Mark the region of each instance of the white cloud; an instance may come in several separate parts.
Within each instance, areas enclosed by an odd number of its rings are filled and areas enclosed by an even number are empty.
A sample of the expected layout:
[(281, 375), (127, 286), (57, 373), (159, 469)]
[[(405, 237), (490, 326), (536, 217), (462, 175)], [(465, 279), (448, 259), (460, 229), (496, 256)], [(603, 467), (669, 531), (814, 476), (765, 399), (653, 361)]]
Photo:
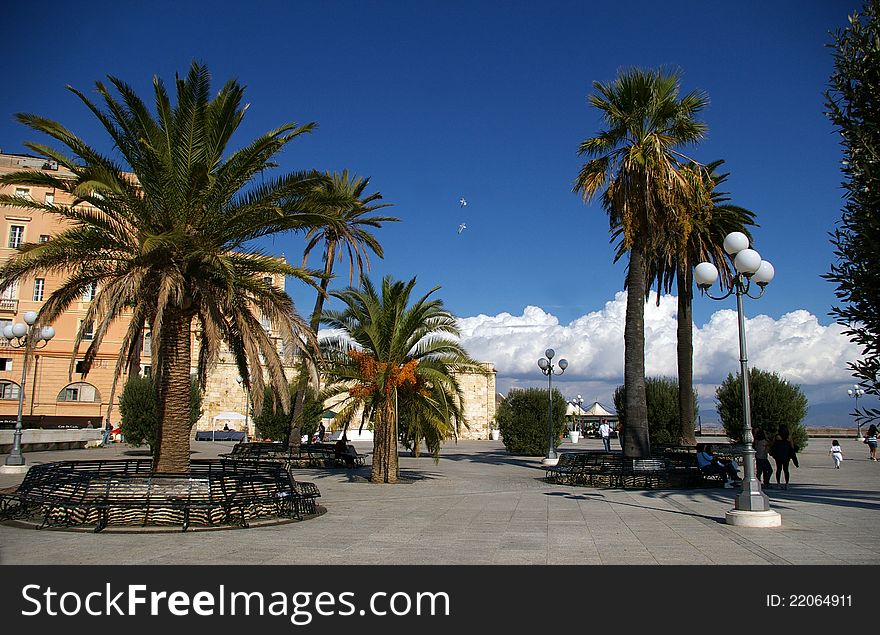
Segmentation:
[[(626, 295), (621, 291), (599, 311), (587, 314), (566, 325), (539, 307), (529, 306), (518, 316), (505, 313), (493, 316), (481, 315), (459, 319), (463, 343), (473, 357), (496, 364), (499, 392), (518, 385), (546, 385), (536, 363), (547, 346), (554, 346), (558, 357), (566, 357), (570, 364), (565, 374), (556, 380), (567, 397), (579, 392), (587, 399), (599, 399), (608, 404), (613, 388), (623, 382), (623, 341)], [(822, 326), (816, 317), (804, 310), (796, 310), (775, 319), (761, 314), (746, 321), (749, 366), (779, 373), (788, 380), (801, 385), (808, 395), (846, 394), (839, 387), (853, 382), (846, 363), (857, 358), (860, 350), (843, 335), (843, 327), (836, 324)], [(715, 386), (739, 369), (738, 329), (736, 311), (720, 310), (712, 315), (708, 322), (694, 329), (694, 380), (698, 387), (703, 408), (710, 407)], [(677, 297), (669, 295), (662, 296), (658, 306), (653, 295), (645, 307), (646, 375), (677, 376), (676, 339)]]

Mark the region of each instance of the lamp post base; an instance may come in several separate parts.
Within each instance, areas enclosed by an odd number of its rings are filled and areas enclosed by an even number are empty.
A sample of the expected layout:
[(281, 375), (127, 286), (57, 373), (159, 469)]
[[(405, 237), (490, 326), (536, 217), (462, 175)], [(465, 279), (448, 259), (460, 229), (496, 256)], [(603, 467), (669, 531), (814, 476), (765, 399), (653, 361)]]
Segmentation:
[(11, 465), (5, 464), (0, 466), (0, 474), (23, 474), (27, 472), (30, 466), (26, 465)]
[(734, 509), (727, 512), (725, 518), (726, 524), (742, 527), (765, 528), (781, 527), (782, 523), (780, 514), (772, 510), (762, 511), (746, 511)]
[(545, 466), (553, 466), (557, 465), (558, 461), (558, 457), (548, 458), (550, 457), (546, 457), (542, 460), (542, 464)]

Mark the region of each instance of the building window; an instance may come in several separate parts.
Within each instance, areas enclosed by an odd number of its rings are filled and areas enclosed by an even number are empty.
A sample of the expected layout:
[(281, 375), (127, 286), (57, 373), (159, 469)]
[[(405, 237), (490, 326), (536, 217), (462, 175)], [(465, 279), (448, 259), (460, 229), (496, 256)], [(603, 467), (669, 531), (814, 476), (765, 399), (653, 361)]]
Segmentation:
[(31, 199), (30, 192), (30, 188), (16, 187), (14, 195), (15, 197), (24, 199), (29, 200)]
[(18, 248), (21, 244), (23, 240), (23, 236), (25, 227), (21, 225), (11, 225), (10, 230), (8, 246), (11, 248)]
[(83, 340), (92, 340), (94, 337), (94, 322), (92, 321), (87, 322), (81, 321), (80, 326)]
[(149, 365), (143, 365), (141, 368), (141, 373), (143, 377), (151, 377), (151, 366)]
[(263, 328), (267, 333), (271, 334), (272, 329), (271, 328), (271, 321), (269, 317), (265, 314), (261, 313), (260, 321)]
[(13, 382), (2, 380), (4, 381), (0, 381), (0, 400), (18, 400), (20, 395), (20, 386)]
[(35, 278), (34, 285), (33, 297), (33, 301), (38, 302), (43, 301), (45, 282), (45, 278)]
[(5, 289), (2, 294), (2, 299), (11, 300), (18, 298), (18, 281), (14, 282)]
[(143, 336), (142, 355), (151, 355), (152, 349), (152, 335), (151, 331), (146, 331)]
[(268, 276), (264, 277), (263, 278), (263, 282), (267, 285), (273, 285), (273, 278)]
[(49, 241), (50, 239), (50, 235), (41, 234), (39, 238), (39, 242), (41, 243), (45, 243)]
[(45, 203), (51, 205), (55, 204), (54, 203), (54, 197), (55, 197), (54, 193), (47, 192), (45, 195)]
[(91, 302), (95, 298), (97, 291), (97, 283), (92, 282), (90, 287), (85, 290), (82, 297), (82, 302)]
[(14, 360), (11, 358), (0, 358), (0, 371), (9, 371), (13, 370), (12, 364)]
[(68, 385), (59, 393), (57, 401), (62, 402), (100, 402), (100, 396), (97, 390), (93, 385), (83, 382), (77, 382)]

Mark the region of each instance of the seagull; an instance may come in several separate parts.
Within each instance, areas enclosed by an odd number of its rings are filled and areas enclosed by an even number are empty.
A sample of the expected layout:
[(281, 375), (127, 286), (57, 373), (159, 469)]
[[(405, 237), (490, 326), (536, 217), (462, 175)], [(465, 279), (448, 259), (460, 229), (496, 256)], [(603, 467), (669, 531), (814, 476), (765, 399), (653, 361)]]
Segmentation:
[(464, 197), (462, 197), (459, 202), (461, 207), (463, 207), (467, 206), (467, 202)]
[(467, 228), (465, 223), (461, 223), (458, 228), (458, 234), (460, 234)]

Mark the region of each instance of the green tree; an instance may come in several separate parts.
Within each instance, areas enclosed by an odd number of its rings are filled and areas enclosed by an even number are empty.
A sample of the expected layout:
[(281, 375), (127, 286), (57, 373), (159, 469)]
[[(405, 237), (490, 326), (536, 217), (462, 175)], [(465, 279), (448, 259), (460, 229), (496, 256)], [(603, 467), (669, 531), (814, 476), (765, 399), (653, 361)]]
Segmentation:
[(586, 203), (603, 188), (602, 204), (609, 217), (611, 229), (622, 228), (622, 249), (629, 254), (626, 282), (627, 300), (624, 340), (624, 383), (627, 387), (625, 409), (629, 430), (624, 440), (624, 454), (628, 457), (646, 457), (650, 451), (645, 392), (644, 331), (644, 308), (648, 278), (648, 265), (666, 231), (675, 226), (676, 203), (688, 198), (691, 185), (679, 172), (680, 160), (679, 148), (700, 141), (707, 127), (695, 118), (708, 102), (703, 92), (695, 91), (679, 98), (680, 85), (678, 73), (634, 69), (622, 72), (612, 83), (593, 82), (595, 93), (589, 96), (589, 103), (602, 113), (606, 129), (580, 143), (579, 155), (591, 157), (582, 167), (574, 185), (574, 192), (581, 193)]
[[(127, 443), (137, 446), (147, 444), (151, 450), (155, 452), (160, 426), (160, 413), (154, 384), (151, 378), (134, 375), (126, 382), (119, 399), (119, 406), (121, 418), (121, 432)], [(190, 431), (203, 413), (202, 409), (203, 393), (196, 379), (190, 381), (190, 393), (187, 423)]]
[[(503, 443), (508, 452), (530, 456), (546, 455), (548, 442), (548, 420), (550, 407), (547, 390), (539, 388), (511, 389), (499, 406), (496, 416)], [(567, 401), (556, 388), (552, 390), (553, 433), (554, 448), (566, 429), (565, 416)]]
[[(682, 443), (681, 438), (681, 430), (679, 417), (680, 409), (679, 399), (680, 399), (679, 383), (676, 379), (668, 377), (648, 377), (646, 381), (646, 397), (650, 437), (652, 442), (668, 444)], [(626, 429), (626, 418), (623, 406), (625, 402), (625, 386), (618, 386), (613, 395), (614, 404), (619, 414), (619, 420), (623, 429)], [(692, 403), (697, 403), (697, 392), (691, 387), (691, 397)], [(693, 443), (683, 443), (685, 445), (695, 445), (695, 439)], [(693, 438), (693, 426), (690, 434)]]
[[(323, 272), (310, 322), (311, 331), (317, 336), (324, 305), (335, 262), (347, 259), (349, 266), (349, 284), (353, 282), (355, 270), (359, 279), (370, 268), (369, 251), (382, 258), (384, 254), (381, 245), (369, 229), (379, 229), (384, 223), (399, 221), (395, 217), (375, 215), (374, 211), (391, 206), (387, 203), (377, 203), (382, 197), (380, 193), (364, 194), (370, 179), (350, 176), (347, 169), (340, 173), (326, 174), (326, 180), (315, 187), (309, 198), (309, 204), (321, 212), (325, 219), (323, 223), (309, 229), (302, 265), (306, 266), (309, 255), (316, 247), (323, 246)], [(309, 382), (308, 362), (305, 358), (300, 368), (299, 382), (295, 397), (294, 413), (289, 442), (292, 447), (297, 447), (302, 433), (301, 416)]]
[(403, 445), (418, 458), (422, 442), (435, 459), (439, 457), (442, 441), (451, 438), (457, 438), (460, 426), (467, 426), (463, 413), (461, 399), (453, 393), (449, 384), (429, 382), (426, 376), (421, 376), (415, 383), (402, 385), (398, 392), (398, 418), (399, 436)]
[(677, 230), (667, 233), (663, 246), (658, 250), (655, 260), (649, 264), (649, 278), (657, 280), (657, 301), (659, 305), (660, 291), (670, 292), (674, 278), (677, 291), (677, 348), (679, 423), (678, 443), (693, 446), (696, 442), (694, 431), (696, 412), (693, 385), (693, 269), (699, 262), (708, 261), (715, 263), (723, 284), (730, 284), (734, 274), (729, 258), (723, 248), (724, 239), (730, 232), (739, 231), (751, 238), (747, 226), (754, 225), (754, 213), (744, 208), (730, 204), (728, 193), (718, 191), (719, 186), (725, 182), (730, 173), (719, 174), (716, 170), (724, 163), (721, 159), (703, 166), (693, 162), (681, 167), (680, 171), (691, 184), (689, 197), (678, 206)]
[[(282, 403), (274, 394), (271, 388), (266, 387), (260, 412), (254, 418), (255, 429), (261, 437), (284, 443), (288, 442), (293, 415), (292, 411), (285, 411)], [(302, 421), (300, 429), (302, 434), (310, 437), (317, 429), (323, 413), (323, 402), (312, 387), (307, 386), (305, 390), (305, 398), (303, 406)], [(297, 382), (292, 382), (289, 387), (291, 400), (296, 396)]]
[[(785, 424), (790, 432), (792, 442), (800, 449), (807, 447), (808, 437), (803, 422), (807, 412), (808, 400), (798, 385), (791, 384), (775, 373), (765, 371), (755, 368), (750, 368), (749, 376), (751, 422), (753, 429), (762, 428), (771, 442), (781, 425)], [(735, 441), (741, 441), (744, 421), (741, 376), (730, 374), (716, 390), (717, 410), (726, 434)]]
[[(825, 277), (836, 285), (836, 295), (841, 304), (830, 312), (846, 329), (845, 333), (862, 349), (861, 359), (849, 363), (849, 367), (867, 393), (874, 395), (880, 394), (880, 264), (880, 105), (877, 98), (880, 93), (880, 0), (867, 0), (861, 13), (850, 15), (848, 27), (835, 33), (833, 42), (835, 67), (826, 96), (827, 115), (840, 132), (844, 158), (842, 163), (844, 203), (840, 221), (832, 236), (836, 259)], [(856, 414), (857, 422), (866, 423), (880, 419), (880, 409), (866, 408)]]
[[(382, 280), (381, 295), (367, 277), (361, 279), (361, 289), (350, 288), (330, 294), (343, 302), (345, 310), (325, 312), (323, 321), (328, 327), (339, 330), (341, 334), (322, 341), (322, 351), (326, 360), (324, 374), (328, 379), (328, 394), (347, 395), (336, 418), (347, 425), (360, 413), (362, 420), (372, 422), (374, 437), (371, 481), (375, 483), (395, 483), (398, 478), (398, 412), (402, 393), (410, 391), (405, 399), (419, 400), (419, 409), (435, 413), (431, 419), (455, 416), (463, 399), (456, 372), (481, 369), (460, 346), (455, 317), (444, 308), (441, 300), (430, 298), (440, 287), (435, 287), (410, 305), (410, 297), (417, 279), (404, 283), (387, 276)], [(437, 399), (441, 395), (454, 400), (455, 409)], [(411, 411), (411, 402), (405, 410)]]
[[(114, 376), (118, 378), (139, 349), (137, 344), (143, 323), (152, 331), (152, 362), (159, 399), (159, 427), (153, 468), (159, 472), (184, 472), (189, 467), (189, 427), (181, 413), (188, 411), (193, 329), (198, 330), (198, 376), (203, 387), (207, 372), (225, 342), (252, 393), (262, 400), (264, 384), (263, 372), (249, 373), (265, 365), (276, 394), (289, 404), (286, 376), (275, 343), (262, 327), (259, 314), (270, 319), (276, 332), (285, 342), (314, 342), (314, 336), (296, 312), (289, 295), (264, 280), (277, 274), (311, 281), (309, 273), (247, 246), (250, 241), (280, 232), (321, 223), (321, 214), (310, 214), (302, 199), (324, 178), (314, 173), (288, 174), (262, 182), (264, 172), (274, 167), (274, 157), (293, 139), (312, 130), (313, 125), (285, 124), (232, 151), (228, 143), (244, 118), (243, 87), (231, 80), (211, 100), (208, 68), (194, 62), (186, 77), (175, 79), (176, 103), (172, 102), (161, 79), (153, 79), (156, 116), (128, 85), (113, 76), (108, 78), (118, 97), (101, 82), (95, 84), (104, 109), (75, 89), (71, 89), (98, 119), (128, 168), (105, 156), (58, 123), (29, 113), (16, 115), (19, 122), (60, 142), (67, 150), (62, 152), (40, 143), (24, 144), (39, 156), (55, 161), (63, 169), (56, 174), (26, 170), (2, 176), (0, 182), (52, 187), (74, 196), (70, 206), (0, 196), (0, 204), (32, 207), (63, 220), (66, 228), (49, 242), (25, 244), (0, 270), (0, 290), (41, 271), (63, 274), (68, 278), (44, 303), (38, 321), (49, 324), (96, 284), (98, 290), (82, 325), (94, 323), (94, 337), (83, 358), (87, 373), (111, 325), (121, 316), (129, 325), (120, 346)], [(84, 332), (82, 327), (74, 339), (71, 366), (77, 358)]]

